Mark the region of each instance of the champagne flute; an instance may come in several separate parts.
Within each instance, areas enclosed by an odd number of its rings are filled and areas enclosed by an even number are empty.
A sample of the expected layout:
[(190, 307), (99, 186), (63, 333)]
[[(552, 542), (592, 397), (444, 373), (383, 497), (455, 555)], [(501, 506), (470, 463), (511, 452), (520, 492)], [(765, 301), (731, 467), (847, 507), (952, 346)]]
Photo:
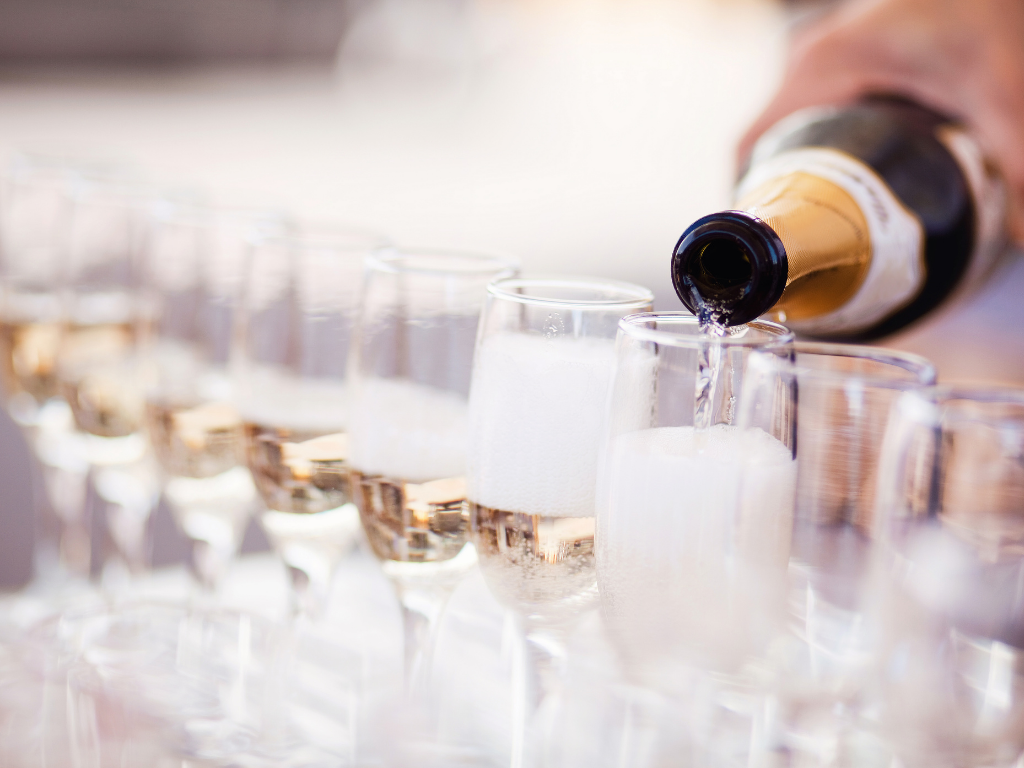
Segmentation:
[(237, 552), (256, 505), (256, 493), (245, 459), (242, 419), (233, 400), (227, 362), (249, 236), (284, 229), (283, 218), (274, 211), (228, 207), (166, 204), (155, 215), (146, 255), (148, 302), (153, 319), (145, 346), (147, 367), (146, 417), (148, 436), (164, 475), (163, 494), (179, 527), (192, 543), (192, 571), (201, 586), (213, 593)]
[[(745, 391), (747, 361), (757, 349), (788, 360), (793, 336), (778, 324), (758, 320), (719, 336), (706, 332), (688, 312), (635, 314), (622, 320), (599, 497), (597, 557), (602, 616), (634, 679), (656, 686), (666, 681), (666, 664), (676, 660), (722, 672), (734, 672), (745, 659), (763, 649), (774, 634), (768, 620), (753, 620), (770, 603), (781, 613), (791, 526), (795, 475), (789, 390), (765, 385), (777, 418), (766, 431), (740, 422), (745, 400), (760, 393)], [(716, 381), (710, 403), (703, 405), (702, 358), (708, 344), (717, 348)], [(737, 562), (759, 571), (758, 578), (735, 576)], [(711, 416), (705, 427), (697, 424), (705, 413)]]
[(624, 318), (619, 325), (616, 365), (598, 490), (597, 567), (603, 619), (632, 687), (621, 737), (624, 744), (636, 739), (657, 720), (644, 687), (677, 698), (684, 690), (688, 719), (679, 724), (707, 763), (747, 758), (756, 748), (758, 695), (745, 674), (747, 664), (765, 654), (784, 626), (788, 559), (795, 487), (794, 388), (753, 374), (747, 368), (757, 353), (788, 360), (793, 335), (775, 323), (756, 321), (719, 335), (704, 328), (687, 312), (640, 313)]
[(367, 233), (300, 225), (284, 235), (267, 235), (256, 240), (250, 250), (245, 273), (240, 320), (232, 353), (232, 377), (244, 426), (246, 461), (266, 509), (258, 519), (287, 568), (291, 583), (293, 612), (316, 619), (324, 612), (331, 580), (340, 558), (350, 549), (360, 528), (348, 476), (349, 441), (348, 434), (349, 408), (345, 380), (350, 341), (361, 294), (364, 258), (383, 243), (380, 237)]
[(477, 342), (470, 397), (467, 487), (472, 533), (485, 580), (495, 597), (518, 616), (522, 631), (516, 661), (512, 765), (517, 767), (537, 760), (526, 732), (531, 720), (555, 684), (567, 634), (581, 612), (597, 603), (597, 583), (594, 548), (598, 456), (606, 406), (615, 361), (614, 338), (621, 317), (650, 309), (653, 296), (646, 288), (610, 280), (568, 277), (500, 280), (490, 284)]
[(777, 654), (773, 673), (783, 736), (789, 748), (815, 760), (848, 748), (852, 711), (870, 666), (871, 626), (867, 613), (870, 564), (875, 545), (873, 533), (875, 493), (882, 442), (893, 403), (906, 391), (919, 390), (935, 382), (935, 366), (916, 355), (866, 346), (797, 342), (792, 358), (768, 357), (759, 361), (758, 372), (768, 380), (784, 381), (798, 391), (796, 501), (791, 549), (788, 630)]
[(27, 427), (35, 426), (40, 420), (40, 408), (60, 396), (55, 376), (56, 354), (62, 320), (59, 292), (64, 264), (69, 206), (68, 191), (74, 171), (69, 167), (20, 162), (12, 165), (0, 178), (0, 235), (4, 313), (0, 338), (4, 345), (3, 367), (5, 392), (8, 408), (16, 422)]
[(468, 515), (465, 509), (466, 413), (475, 337), (488, 282), (515, 273), (515, 265), (505, 259), (459, 252), (395, 249), (376, 254), (368, 262), (364, 296), (350, 370), (352, 395), (351, 474), (363, 527), (372, 549), (395, 588), (401, 604), (405, 630), (406, 680), (408, 689), (422, 690), (429, 678), (433, 638), (441, 611), (456, 583), (477, 560), (468, 542)]
[(117, 555), (104, 564), (105, 574), (117, 580), (119, 571), (136, 574), (148, 567), (148, 523), (159, 492), (156, 470), (143, 431), (143, 401), (137, 354), (137, 340), (147, 321), (141, 294), (141, 257), (150, 209), (156, 197), (152, 190), (133, 183), (82, 176), (72, 184), (68, 230), (68, 256), (63, 295), (63, 322), (57, 354), (56, 373), (61, 392), (69, 405), (90, 466), (90, 480), (96, 495), (105, 505), (107, 531)]
[(63, 326), (62, 288), (66, 272), (72, 181), (85, 171), (81, 162), (24, 154), (16, 156), (0, 176), (0, 367), (7, 410), (22, 430), (38, 462), (34, 464), (34, 493), (37, 527), (37, 567), (43, 577), (64, 571), (81, 576), (88, 575), (90, 564), (90, 542), (88, 522), (83, 515), (88, 466), (66, 402), (62, 399), (56, 375), (57, 353)]
[(875, 652), (874, 676), (861, 710), (862, 722), (882, 737), (893, 762), (908, 766), (1017, 765), (1024, 745), (1024, 579), (1024, 389), (961, 390), (937, 388), (903, 394), (896, 404), (882, 445), (874, 529), (878, 542), (873, 583), (878, 600), (874, 617), (880, 630)]

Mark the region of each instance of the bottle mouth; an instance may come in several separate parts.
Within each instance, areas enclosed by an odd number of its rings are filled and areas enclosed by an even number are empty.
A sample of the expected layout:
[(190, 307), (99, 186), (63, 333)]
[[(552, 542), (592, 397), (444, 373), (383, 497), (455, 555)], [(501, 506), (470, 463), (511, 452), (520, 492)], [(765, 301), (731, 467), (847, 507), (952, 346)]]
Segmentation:
[(705, 216), (692, 224), (683, 234), (674, 250), (671, 269), (675, 291), (685, 307), (699, 317), (710, 317), (727, 326), (745, 324), (768, 312), (781, 298), (788, 272), (788, 261), (783, 243), (776, 233), (763, 221), (743, 211), (726, 211)]

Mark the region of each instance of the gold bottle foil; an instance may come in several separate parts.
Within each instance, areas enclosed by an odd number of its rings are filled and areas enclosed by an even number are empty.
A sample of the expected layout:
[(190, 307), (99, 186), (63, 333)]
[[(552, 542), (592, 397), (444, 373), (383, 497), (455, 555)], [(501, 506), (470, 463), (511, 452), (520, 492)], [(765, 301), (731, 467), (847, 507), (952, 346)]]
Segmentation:
[(806, 172), (795, 172), (774, 179), (755, 189), (740, 200), (737, 207), (762, 220), (777, 233), (785, 246), (788, 262), (787, 288), (774, 309), (785, 313), (787, 320), (798, 321), (824, 315), (839, 308), (852, 298), (864, 281), (871, 263), (872, 250), (868, 222), (854, 198), (839, 186), (821, 177)]

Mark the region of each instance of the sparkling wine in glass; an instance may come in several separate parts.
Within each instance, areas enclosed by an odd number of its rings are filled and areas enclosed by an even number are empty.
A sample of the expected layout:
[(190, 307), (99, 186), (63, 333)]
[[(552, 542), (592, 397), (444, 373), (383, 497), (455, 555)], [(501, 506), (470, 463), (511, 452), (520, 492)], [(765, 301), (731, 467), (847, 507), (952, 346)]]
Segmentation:
[(88, 465), (67, 404), (61, 394), (57, 373), (58, 350), (65, 326), (64, 301), (70, 231), (71, 193), (77, 179), (87, 173), (117, 177), (125, 175), (124, 169), (102, 168), (82, 160), (18, 153), (0, 173), (0, 369), (6, 409), (21, 428), (34, 454), (34, 493), (37, 526), (36, 569), (43, 578), (62, 574), (89, 575), (91, 555), (89, 526), (84, 507)]
[[(634, 314), (621, 322), (598, 506), (598, 570), (603, 618), (633, 680), (651, 686), (670, 682), (668, 671), (675, 662), (733, 674), (749, 657), (764, 650), (784, 612), (786, 571), (792, 525), (795, 476), (792, 389), (748, 376), (747, 359), (759, 349), (788, 360), (792, 337), (781, 325), (760, 321), (737, 327), (721, 336), (705, 331), (689, 313)], [(706, 392), (702, 371), (708, 344), (715, 346), (715, 388), (709, 403), (699, 402)], [(751, 424), (744, 414), (763, 399), (769, 414), (765, 428)], [(749, 391), (752, 383), (763, 384), (762, 390)]]
[(406, 682), (410, 691), (423, 691), (429, 679), (433, 640), (439, 616), (453, 588), (477, 559), (469, 541), (469, 517), (465, 504), (468, 394), (477, 329), (488, 282), (515, 273), (515, 265), (506, 259), (469, 253), (391, 248), (370, 258), (350, 372), (352, 395), (351, 446), (351, 476), (363, 527), (371, 547), (394, 586), (402, 606), (405, 628)]
[(152, 207), (158, 198), (151, 188), (129, 182), (82, 177), (71, 188), (68, 227), (68, 254), (62, 299), (63, 320), (57, 353), (56, 376), (60, 392), (70, 407), (90, 468), (90, 482), (105, 509), (106, 529), (114, 552), (103, 568), (115, 579), (119, 572), (137, 573), (147, 568), (149, 553), (148, 524), (160, 490), (156, 468), (145, 437), (143, 391), (137, 341), (144, 334), (148, 318), (142, 295), (142, 255)]
[(289, 571), (292, 587), (294, 612), (316, 618), (325, 610), (331, 580), (339, 560), (353, 545), (359, 526), (349, 475), (349, 396), (345, 382), (351, 336), (361, 297), (365, 257), (384, 243), (380, 237), (367, 233), (299, 224), (283, 235), (260, 236), (253, 244), (247, 261), (240, 319), (232, 355), (232, 375), (243, 424), (246, 462), (266, 510), (260, 514), (260, 523)]
[(245, 461), (244, 430), (227, 367), (233, 325), (237, 314), (249, 237), (284, 230), (283, 216), (271, 210), (188, 204), (166, 204), (155, 214), (146, 252), (147, 302), (151, 320), (145, 345), (146, 383), (146, 422), (149, 439), (162, 470), (164, 496), (180, 529), (192, 544), (192, 570), (201, 586), (214, 591), (236, 554), (257, 502), (255, 487)]
[(513, 766), (527, 765), (538, 759), (528, 729), (546, 694), (555, 689), (566, 636), (581, 612), (597, 603), (595, 524), (599, 450), (615, 360), (615, 333), (621, 317), (651, 308), (652, 294), (647, 289), (626, 283), (588, 278), (509, 278), (490, 284), (479, 332), (470, 394), (467, 486), (472, 534), (485, 579), (494, 596), (517, 616), (524, 632), (516, 663), (518, 700), (514, 702)]
[(639, 313), (621, 320), (598, 492), (597, 564), (602, 617), (631, 688), (617, 751), (638, 738), (658, 719), (648, 704), (652, 690), (679, 701), (687, 713), (677, 726), (686, 734), (699, 764), (746, 762), (761, 753), (757, 738), (769, 692), (750, 668), (766, 655), (785, 625), (788, 563), (793, 516), (795, 475), (795, 388), (783, 381), (751, 375), (750, 362), (756, 354), (789, 359), (793, 336), (776, 323), (757, 321), (717, 333), (686, 312)]

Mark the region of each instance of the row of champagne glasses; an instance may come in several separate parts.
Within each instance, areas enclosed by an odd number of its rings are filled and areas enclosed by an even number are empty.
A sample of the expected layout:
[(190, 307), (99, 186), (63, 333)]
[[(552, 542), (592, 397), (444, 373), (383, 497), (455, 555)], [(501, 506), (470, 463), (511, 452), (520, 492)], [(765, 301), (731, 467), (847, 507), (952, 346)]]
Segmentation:
[[(60, 553), (66, 564), (86, 572), (102, 548), (116, 547), (122, 571), (139, 571), (146, 559), (143, 533), (158, 490), (157, 475), (141, 433), (142, 413), (134, 382), (134, 356), (139, 329), (138, 253), (145, 233), (144, 220), (152, 199), (128, 172), (114, 167), (74, 168), (63, 162), (23, 157), (3, 179), (0, 225), (4, 258), (5, 387), (12, 416), (25, 427), (44, 468), (42, 479), (61, 524)], [(109, 517), (110, 541), (91, 541), (85, 481), (88, 472), (92, 490)]]
[[(583, 612), (597, 604), (632, 684), (688, 692), (688, 735), (709, 764), (786, 751), (819, 762), (890, 753), (905, 764), (1008, 764), (1020, 750), (1017, 616), (1020, 394), (930, 390), (935, 370), (912, 356), (847, 346), (795, 344), (783, 327), (761, 321), (717, 337), (683, 314), (650, 314), (650, 292), (608, 280), (516, 278), (509, 260), (465, 254), (385, 250), (374, 236), (298, 226), (279, 213), (154, 199), (131, 181), (35, 169), (32, 184), (61, 190), (30, 217), (25, 197), (4, 212), (5, 318), (10, 408), (42, 446), (72, 445), (91, 466), (96, 493), (107, 501), (116, 544), (130, 567), (139, 567), (156, 477), (143, 435), (147, 433), (161, 466), (165, 496), (195, 547), (196, 572), (215, 585), (236, 548), (257, 492), (266, 504), (260, 519), (293, 576), (300, 611), (321, 611), (333, 570), (361, 524), (404, 608), (409, 689), (429, 682), (432, 636), (447, 597), (478, 556), (488, 586), (521, 624), (512, 761), (516, 766), (548, 760), (566, 637)], [(53, 426), (62, 410), (52, 394), (63, 394), (78, 431)], [(67, 552), (81, 547), (82, 526), (68, 525)], [(643, 697), (636, 697), (629, 728), (644, 727)], [(52, 252), (39, 244), (56, 230), (68, 238)], [(66, 227), (37, 227), (49, 214), (67, 216)], [(10, 265), (27, 241), (37, 255)], [(73, 461), (49, 465), (75, 480)]]

